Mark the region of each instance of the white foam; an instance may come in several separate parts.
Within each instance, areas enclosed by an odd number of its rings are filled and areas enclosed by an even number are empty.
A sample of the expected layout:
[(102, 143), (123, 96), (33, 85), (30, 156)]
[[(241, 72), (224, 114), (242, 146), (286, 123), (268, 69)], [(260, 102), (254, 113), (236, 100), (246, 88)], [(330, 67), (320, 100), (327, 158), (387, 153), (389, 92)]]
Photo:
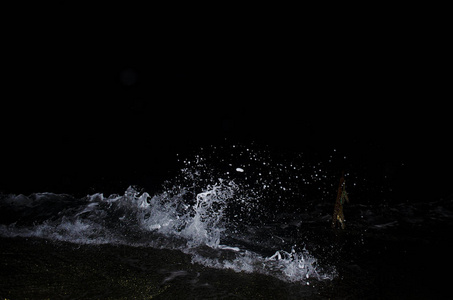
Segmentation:
[(209, 267), (221, 269), (230, 269), (236, 272), (255, 273), (259, 273), (276, 277), (282, 280), (292, 282), (306, 282), (310, 279), (324, 280), (329, 279), (333, 279), (336, 275), (335, 271), (328, 273), (318, 271), (316, 264), (317, 260), (311, 256), (306, 252), (297, 252), (293, 249), (290, 253), (282, 250), (278, 251), (271, 257), (264, 257), (252, 251), (238, 251), (238, 254), (232, 259), (226, 259), (207, 257), (194, 252), (191, 262), (200, 264)]
[[(266, 257), (252, 251), (221, 243), (226, 226), (225, 211), (229, 203), (233, 201), (238, 188), (234, 183), (220, 180), (215, 184), (210, 185), (203, 191), (197, 194), (195, 204), (184, 203), (183, 197), (187, 191), (183, 188), (172, 194), (166, 192), (149, 197), (146, 193), (141, 194), (130, 187), (123, 196), (113, 195), (105, 198), (102, 194), (89, 195), (80, 207), (62, 212), (62, 216), (57, 219), (51, 219), (31, 227), (12, 226), (0, 226), (0, 234), (9, 236), (38, 237), (84, 244), (96, 244), (115, 243), (135, 245), (152, 245), (162, 248), (178, 249), (192, 256), (192, 261), (209, 267), (250, 273), (255, 272), (274, 276), (287, 281), (305, 281), (309, 278), (323, 279), (332, 277), (332, 275), (319, 275), (315, 267), (316, 260), (306, 252), (288, 252), (280, 250), (270, 257)], [(151, 238), (138, 242), (129, 238), (142, 232), (141, 237), (146, 237), (146, 233)], [(151, 240), (155, 232), (166, 239)], [(210, 251), (209, 255), (201, 248), (207, 246)], [(218, 251), (225, 251), (225, 255), (218, 255)], [(244, 206), (244, 198), (239, 201)], [(173, 238), (182, 239), (181, 243)], [(178, 273), (174, 276), (184, 276)], [(167, 281), (172, 280), (172, 274)]]
[(237, 247), (233, 247), (225, 245), (219, 245), (218, 248), (221, 249), (225, 250), (229, 250), (237, 252), (241, 251), (239, 250), (241, 249)]

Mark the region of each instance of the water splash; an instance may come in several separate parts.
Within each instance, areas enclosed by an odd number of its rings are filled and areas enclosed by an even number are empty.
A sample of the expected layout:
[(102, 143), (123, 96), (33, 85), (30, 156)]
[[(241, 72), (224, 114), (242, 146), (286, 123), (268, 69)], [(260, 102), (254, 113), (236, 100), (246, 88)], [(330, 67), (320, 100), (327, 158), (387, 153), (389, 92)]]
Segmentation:
[(308, 278), (322, 279), (333, 278), (335, 272), (324, 272), (318, 265), (318, 261), (306, 250), (281, 250), (288, 246), (275, 240), (276, 232), (267, 222), (273, 222), (276, 208), (280, 210), (288, 209), (284, 198), (299, 197), (303, 192), (299, 185), (306, 177), (302, 176), (304, 165), (276, 163), (268, 154), (246, 148), (233, 147), (237, 155), (224, 155), (214, 164), (215, 151), (209, 156), (197, 155), (192, 160), (186, 159), (180, 173), (163, 185), (162, 191), (151, 195), (137, 187), (131, 186), (121, 195), (111, 195), (107, 197), (100, 193), (89, 195), (80, 199), (48, 193), (34, 194), (28, 197), (22, 195), (3, 198), (2, 205), (15, 210), (18, 216), (35, 216), (33, 221), (21, 222), (21, 218), (0, 226), (0, 234), (4, 236), (31, 236), (77, 243), (101, 244), (108, 243), (145, 246), (180, 250), (192, 256), (192, 262), (216, 268), (232, 269), (238, 272), (255, 272), (274, 276), (284, 280), (307, 282)]
[(213, 186), (209, 186), (207, 190), (201, 193), (196, 196), (197, 201), (193, 208), (195, 212), (194, 216), (190, 221), (187, 227), (182, 232), (184, 236), (189, 238), (188, 246), (192, 247), (204, 244), (213, 248), (219, 248), (221, 233), (225, 230), (223, 221), (225, 210), (228, 204), (228, 200), (232, 199), (235, 190), (237, 190), (237, 186), (232, 182), (225, 184), (221, 181)]

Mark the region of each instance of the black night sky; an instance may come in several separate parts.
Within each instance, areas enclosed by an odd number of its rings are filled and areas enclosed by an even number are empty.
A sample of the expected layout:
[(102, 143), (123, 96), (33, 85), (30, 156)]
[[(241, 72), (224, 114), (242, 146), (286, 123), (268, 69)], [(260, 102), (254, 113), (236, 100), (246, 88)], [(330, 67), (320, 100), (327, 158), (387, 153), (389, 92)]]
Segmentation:
[(266, 145), (278, 152), (305, 151), (322, 155), (336, 149), (351, 158), (352, 165), (373, 174), (378, 181), (390, 176), (398, 196), (417, 200), (446, 197), (452, 194), (451, 167), (451, 124), (444, 68), (442, 39), (415, 27), (346, 25), (340, 29), (320, 28), (295, 31), (241, 30), (240, 34), (224, 29), (165, 29), (153, 27), (146, 33), (123, 29), (123, 25), (103, 25), (98, 28), (82, 29), (77, 24), (59, 27), (60, 22), (44, 22), (13, 29), (4, 40), (3, 71), (1, 115), (1, 137), (2, 159), (0, 190), (4, 192), (25, 193), (49, 191), (53, 192), (84, 193), (103, 191), (121, 192), (130, 184), (155, 187), (176, 167), (175, 155), (206, 145), (229, 141)]

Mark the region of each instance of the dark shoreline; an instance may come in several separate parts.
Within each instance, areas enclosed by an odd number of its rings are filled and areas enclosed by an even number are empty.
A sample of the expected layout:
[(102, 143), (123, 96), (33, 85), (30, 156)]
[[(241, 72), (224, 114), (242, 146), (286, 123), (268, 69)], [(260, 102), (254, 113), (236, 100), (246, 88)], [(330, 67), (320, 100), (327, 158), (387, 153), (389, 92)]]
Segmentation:
[(190, 256), (176, 250), (159, 249), (118, 245), (80, 245), (64, 242), (57, 242), (34, 238), (0, 238), (2, 249), (0, 253), (0, 297), (7, 299), (144, 299), (184, 299), (231, 298), (276, 299), (282, 296), (288, 298), (309, 297), (314, 289), (300, 284), (286, 283), (269, 276), (258, 274), (237, 273), (231, 270), (218, 270), (191, 263)]
[[(398, 232), (387, 231), (384, 235), (367, 233), (363, 235), (352, 227), (345, 230), (330, 231), (316, 230), (314, 234), (326, 239), (333, 246), (338, 245), (340, 250), (334, 258), (338, 276), (331, 281), (310, 281), (310, 285), (283, 282), (273, 277), (260, 274), (237, 273), (231, 270), (208, 268), (191, 262), (191, 257), (177, 250), (160, 249), (109, 244), (99, 245), (84, 245), (34, 238), (0, 238), (0, 297), (7, 299), (191, 299), (383, 299), (428, 299), (441, 298), (449, 294), (449, 279), (447, 275), (452, 266), (453, 240), (450, 236), (452, 227), (445, 224), (437, 226), (405, 228)], [(365, 240), (362, 244), (356, 244), (360, 236)], [(316, 256), (323, 253), (312, 253)]]

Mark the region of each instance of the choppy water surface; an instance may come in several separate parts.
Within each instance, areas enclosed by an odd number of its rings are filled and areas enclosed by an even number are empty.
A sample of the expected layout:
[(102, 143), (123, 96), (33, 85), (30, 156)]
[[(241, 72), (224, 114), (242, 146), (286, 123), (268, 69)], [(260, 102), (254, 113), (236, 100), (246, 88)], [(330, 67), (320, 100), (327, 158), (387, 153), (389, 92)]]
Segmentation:
[[(105, 195), (101, 192), (78, 198), (66, 194), (38, 193), (27, 195), (1, 195), (2, 223), (0, 227), (0, 235), (4, 237), (34, 237), (80, 244), (103, 245), (118, 245), (183, 252), (190, 257), (192, 263), (219, 270), (231, 270), (243, 274), (262, 274), (287, 282), (311, 287), (320, 283), (327, 285), (336, 280), (341, 280), (345, 265), (351, 270), (362, 269), (354, 260), (355, 254), (372, 255), (380, 251), (379, 241), (398, 240), (426, 240), (420, 229), (423, 224), (442, 224), (450, 227), (453, 215), (451, 201), (435, 201), (423, 203), (371, 203), (366, 199), (354, 199), (354, 195), (365, 195), (364, 190), (379, 191), (381, 187), (376, 186), (365, 177), (352, 173), (346, 173), (347, 189), (350, 193), (351, 204), (345, 206), (347, 229), (343, 232), (329, 228), (339, 174), (334, 162), (345, 158), (337, 157), (335, 153), (315, 163), (309, 163), (302, 153), (288, 157), (276, 156), (269, 151), (241, 145), (220, 146), (208, 147), (189, 157), (177, 158), (182, 167), (174, 177), (164, 183), (159, 191), (150, 192), (133, 185), (120, 195)], [(169, 282), (179, 277), (188, 277), (188, 270), (173, 270), (164, 281)]]

